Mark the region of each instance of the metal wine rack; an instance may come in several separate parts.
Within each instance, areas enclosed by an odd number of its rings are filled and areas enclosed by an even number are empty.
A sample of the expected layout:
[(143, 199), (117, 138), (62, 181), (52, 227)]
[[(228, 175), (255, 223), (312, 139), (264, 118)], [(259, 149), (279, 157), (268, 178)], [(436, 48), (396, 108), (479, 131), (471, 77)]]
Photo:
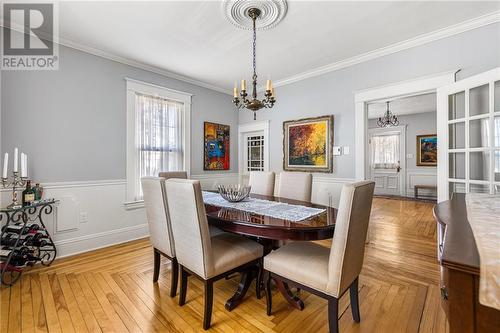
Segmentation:
[[(42, 246), (30, 245), (24, 245), (22, 239), (20, 232), (13, 246), (9, 244), (8, 249), (11, 250), (7, 258), (0, 261), (1, 277), (0, 275), (1, 283), (5, 285), (13, 285), (19, 278), (24, 270), (28, 265), (17, 266), (10, 262), (15, 252), (15, 251), (25, 246), (29, 248), (37, 259), (29, 262), (31, 265), (39, 262), (43, 265), (48, 266), (53, 262), (56, 256), (57, 252), (55, 245), (43, 221), (43, 217), (52, 213), (58, 200), (51, 199), (49, 200), (42, 200), (31, 205), (22, 207), (10, 207), (0, 209), (0, 224), (3, 228), (0, 236), (0, 240), (4, 239), (4, 235), (8, 232), (9, 225), (21, 225), (23, 230), (29, 224), (38, 224), (39, 228), (37, 232), (45, 232), (44, 239), (46, 244)], [(0, 249), (7, 247), (0, 243)]]

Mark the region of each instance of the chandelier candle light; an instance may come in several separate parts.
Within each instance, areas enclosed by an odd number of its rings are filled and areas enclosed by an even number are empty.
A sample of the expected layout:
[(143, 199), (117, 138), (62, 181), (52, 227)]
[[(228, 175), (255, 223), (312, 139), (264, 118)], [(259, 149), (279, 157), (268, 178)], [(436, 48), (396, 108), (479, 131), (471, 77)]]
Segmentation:
[(387, 109), (383, 117), (379, 117), (377, 123), (378, 127), (396, 126), (400, 123), (399, 122), (396, 116), (390, 111), (389, 106), (390, 102), (388, 101), (386, 102), (387, 106)]
[(254, 120), (256, 120), (256, 111), (257, 111), (263, 108), (272, 108), (275, 102), (275, 95), (271, 80), (267, 80), (265, 95), (264, 93), (265, 99), (261, 100), (257, 99), (257, 85), (256, 62), (256, 21), (262, 12), (257, 8), (248, 8), (248, 14), (253, 22), (253, 68), (252, 87), (252, 99), (247, 99), (248, 94), (247, 93), (246, 80), (241, 80), (241, 93), (240, 91), (241, 100), (238, 96), (238, 88), (236, 84), (233, 90), (233, 102), (239, 110), (245, 108), (254, 112)]
[(12, 187), (12, 203), (7, 208), (17, 208), (22, 206), (19, 202), (17, 196), (17, 188), (22, 188), (26, 185), (27, 175), (27, 163), (28, 159), (27, 154), (21, 153), (21, 171), (19, 175), (18, 162), (19, 164), (18, 148), (14, 148), (13, 171), (13, 176), (11, 181), (9, 183), (8, 174), (8, 170), (9, 154), (5, 152), (2, 173), (2, 184), (3, 188), (7, 188)]

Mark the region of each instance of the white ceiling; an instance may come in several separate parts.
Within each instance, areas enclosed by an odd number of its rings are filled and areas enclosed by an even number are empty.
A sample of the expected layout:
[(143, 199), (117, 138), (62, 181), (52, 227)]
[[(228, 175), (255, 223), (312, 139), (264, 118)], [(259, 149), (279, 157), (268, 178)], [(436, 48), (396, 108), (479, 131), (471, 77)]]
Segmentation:
[[(228, 22), (224, 16), (221, 1), (178, 1), (156, 2), (143, 1), (127, 2), (60, 2), (60, 38), (66, 40), (208, 83), (229, 90), (235, 82), (245, 76), (248, 81), (251, 77), (251, 32), (238, 29)], [(288, 1), (287, 15), (277, 27), (257, 33), (257, 69), (261, 79), (281, 80), (300, 73), (352, 57), (499, 10), (500, 2), (420, 2), (372, 2)]]
[[(432, 112), (436, 111), (436, 93), (430, 93), (426, 94), (390, 100), (390, 109), (392, 113), (398, 116), (421, 113)], [(368, 103), (368, 118), (371, 119), (377, 118), (383, 116), (387, 108), (386, 101), (379, 101), (379, 102)]]

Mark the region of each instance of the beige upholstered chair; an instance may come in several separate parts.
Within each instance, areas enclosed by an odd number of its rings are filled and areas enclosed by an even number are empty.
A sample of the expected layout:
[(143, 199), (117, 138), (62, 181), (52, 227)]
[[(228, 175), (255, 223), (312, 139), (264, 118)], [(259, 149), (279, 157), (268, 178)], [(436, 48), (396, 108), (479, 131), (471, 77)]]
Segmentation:
[(371, 209), (374, 187), (374, 182), (368, 181), (363, 181), (343, 186), (331, 250), (313, 242), (294, 242), (284, 246), (264, 257), (264, 269), (269, 273), (266, 284), (267, 314), (271, 314), (272, 301), (270, 289), (270, 281), (271, 277), (296, 286), (327, 299), (330, 332), (338, 332), (338, 299), (350, 288), (351, 309), (353, 318), (356, 322), (360, 322), (358, 295), (358, 279), (363, 263), (365, 244)]
[[(225, 232), (212, 236), (210, 234), (199, 181), (191, 180), (171, 179), (166, 181), (166, 189), (169, 211), (175, 243), (175, 249), (181, 272), (181, 281), (179, 303), (182, 307), (185, 303), (188, 275), (194, 275), (204, 281), (205, 289), (205, 305), (203, 326), (206, 330), (210, 327), (213, 295), (213, 282), (229, 275), (244, 268), (257, 265), (261, 267), (263, 252), (263, 247), (259, 244), (246, 238)], [(256, 285), (260, 285), (259, 277)]]
[(274, 196), (307, 202), (311, 201), (312, 176), (310, 173), (294, 172), (280, 172), (277, 190)]
[(166, 179), (159, 177), (143, 177), (141, 180), (143, 192), (145, 209), (147, 218), (150, 236), (150, 241), (153, 247), (154, 255), (154, 267), (153, 282), (157, 282), (159, 276), (160, 264), (160, 256), (163, 255), (171, 260), (171, 285), (170, 296), (173, 297), (176, 295), (178, 276), (178, 264), (176, 259), (172, 233), (166, 203), (166, 197), (164, 181)]
[(187, 179), (187, 172), (185, 171), (167, 171), (169, 172), (164, 171), (163, 172), (159, 172), (158, 176), (167, 179), (174, 178), (183, 179)]
[(249, 184), (251, 187), (251, 193), (256, 194), (268, 196), (273, 196), (275, 179), (275, 172), (271, 172), (251, 171), (249, 178)]

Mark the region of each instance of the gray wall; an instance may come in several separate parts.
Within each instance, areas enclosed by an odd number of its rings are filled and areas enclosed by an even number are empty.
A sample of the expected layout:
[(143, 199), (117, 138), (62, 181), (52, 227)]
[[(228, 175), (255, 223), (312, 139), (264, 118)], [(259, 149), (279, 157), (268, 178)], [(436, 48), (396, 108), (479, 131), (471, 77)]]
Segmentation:
[[(436, 111), (430, 112), (398, 116), (399, 124), (402, 125), (406, 125), (406, 154), (413, 154), (413, 158), (409, 159), (406, 157), (407, 169), (429, 169), (429, 167), (416, 166), (417, 159), (416, 152), (416, 135), (436, 134), (437, 116)], [(369, 128), (377, 128), (377, 119), (369, 119)]]
[(231, 102), (231, 96), (99, 57), (73, 49), (60, 46), (60, 65), (58, 71), (5, 71), (1, 73), (1, 152), (12, 152), (14, 147), (18, 147), (29, 155), (30, 177), (43, 182), (100, 180), (113, 179), (124, 179), (126, 175), (126, 86), (125, 77), (132, 78), (178, 90), (195, 94), (192, 99), (191, 154), (191, 174), (203, 174), (203, 121), (210, 121), (231, 125), (231, 172), (237, 172), (237, 128), (238, 116)]
[[(496, 23), (457, 35), (376, 59), (343, 69), (281, 87), (276, 87), (277, 102), (273, 109), (258, 112), (258, 120), (270, 120), (270, 149), (271, 153), (270, 169), (277, 171), (282, 170), (282, 121), (332, 114), (335, 118), (334, 135), (334, 145), (350, 146), (351, 155), (334, 156), (334, 177), (355, 178), (355, 147), (354, 96), (356, 91), (461, 68), (459, 79), (466, 77), (500, 66), (500, 24)], [(239, 123), (252, 122), (252, 112), (240, 112)], [(265, 76), (273, 73), (260, 73)]]

